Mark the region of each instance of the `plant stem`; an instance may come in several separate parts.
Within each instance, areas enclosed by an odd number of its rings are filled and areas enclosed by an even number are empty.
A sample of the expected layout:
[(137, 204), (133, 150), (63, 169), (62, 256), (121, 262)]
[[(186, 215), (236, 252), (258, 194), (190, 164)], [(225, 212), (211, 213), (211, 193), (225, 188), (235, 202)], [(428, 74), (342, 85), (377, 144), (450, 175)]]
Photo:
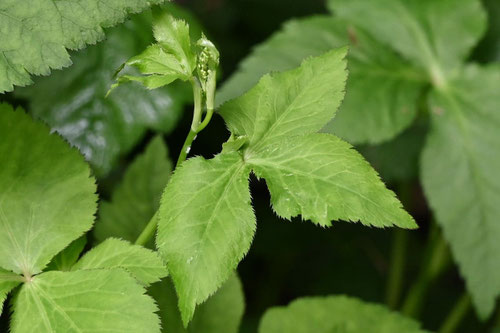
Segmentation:
[[(407, 246), (409, 234), (407, 230), (397, 229), (393, 233), (393, 239), (389, 274), (386, 287), (386, 303), (390, 308), (394, 309), (399, 305), (403, 285), (404, 273), (407, 250), (408, 244)], [(397, 192), (400, 199), (403, 205), (406, 209), (411, 208), (412, 198), (412, 183), (400, 183)]]
[(213, 109), (209, 109), (208, 108), (207, 113), (204, 118), (202, 123), (199, 125), (197, 131), (196, 129), (196, 133), (198, 133), (200, 132), (207, 126), (211, 119), (214, 111)]
[(453, 333), (457, 328), (471, 307), (471, 299), (469, 295), (465, 292), (454, 306), (441, 326), (438, 332), (441, 333)]
[(146, 244), (154, 234), (156, 229), (158, 212), (157, 210), (156, 212), (150, 220), (137, 239), (136, 238), (135, 244), (138, 245), (145, 246)]
[(428, 290), (434, 280), (446, 269), (450, 262), (450, 258), (447, 245), (440, 232), (436, 224), (432, 222), (432, 227), (426, 249), (424, 259), (424, 264), (416, 280), (410, 289), (402, 308), (402, 313), (408, 316), (414, 317), (418, 317), (419, 314)]
[(186, 138), (180, 153), (177, 161), (175, 167), (176, 168), (184, 161), (185, 161), (190, 150), (192, 144), (195, 138), (197, 133), (195, 131), (191, 130), (190, 130)]
[(191, 82), (193, 92), (194, 106), (193, 116), (191, 126), (191, 131), (195, 132), (197, 131), (199, 126), (202, 113), (202, 109), (203, 93), (201, 86), (197, 78), (193, 78), (190, 82)]
[[(209, 123), (213, 114), (213, 103), (215, 91), (212, 91), (210, 96), (206, 96), (210, 103), (207, 103), (207, 113), (202, 122), (200, 124), (203, 108), (202, 106), (203, 102), (203, 92), (200, 84), (197, 78), (195, 76), (191, 81), (193, 93), (194, 103), (193, 118), (189, 132), (185, 140), (175, 166), (175, 170), (185, 161), (190, 150), (192, 144), (195, 139), (197, 134), (203, 130)], [(144, 246), (154, 235), (155, 233), (158, 221), (158, 210), (154, 215), (143, 230), (135, 242), (135, 244)]]
[(398, 229), (394, 231), (391, 259), (391, 263), (388, 280), (387, 279), (386, 298), (386, 303), (390, 308), (394, 309), (397, 307), (400, 297), (403, 285), (404, 267), (406, 257), (408, 236), (408, 232), (404, 230)]

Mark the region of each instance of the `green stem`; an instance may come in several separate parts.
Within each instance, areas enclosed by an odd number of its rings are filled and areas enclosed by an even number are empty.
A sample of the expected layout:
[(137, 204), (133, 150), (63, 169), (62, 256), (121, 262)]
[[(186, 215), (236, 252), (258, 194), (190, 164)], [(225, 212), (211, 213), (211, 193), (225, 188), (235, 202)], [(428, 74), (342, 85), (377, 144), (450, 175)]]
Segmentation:
[(198, 127), (196, 131), (196, 133), (198, 133), (200, 132), (207, 126), (211, 119), (214, 111), (213, 109), (208, 109), (206, 114), (202, 122)]
[(446, 242), (444, 240), (435, 223), (433, 223), (424, 258), (424, 264), (416, 280), (410, 289), (402, 308), (402, 313), (408, 316), (414, 317), (418, 317), (429, 288), (437, 277), (447, 268), (450, 262), (450, 258)]
[(136, 246), (137, 245), (145, 246), (148, 241), (152, 238), (156, 230), (157, 223), (158, 211), (157, 211), (150, 220), (139, 236), (135, 242)]
[[(175, 170), (185, 161), (190, 150), (192, 144), (195, 139), (197, 134), (203, 130), (209, 123), (213, 114), (213, 103), (215, 91), (212, 92), (209, 98), (210, 103), (207, 104), (207, 113), (202, 122), (200, 123), (203, 107), (202, 108), (203, 98), (203, 92), (200, 84), (197, 78), (193, 78), (191, 81), (193, 91), (194, 103), (193, 117), (190, 130), (186, 138), (175, 166)], [(158, 210), (154, 215), (143, 230), (135, 242), (135, 244), (144, 246), (154, 235), (155, 233), (158, 221)]]
[(471, 307), (471, 300), (470, 296), (465, 292), (454, 306), (441, 326), (438, 332), (441, 333), (454, 333), (455, 331), (470, 309)]
[(388, 280), (387, 279), (386, 298), (386, 303), (390, 308), (394, 309), (397, 307), (400, 297), (403, 285), (404, 267), (406, 257), (408, 236), (408, 232), (404, 230), (398, 229), (394, 231), (391, 259), (391, 263)]
[(203, 93), (202, 88), (197, 78), (193, 78), (190, 82), (191, 82), (193, 92), (194, 104), (194, 108), (192, 121), (191, 126), (191, 131), (196, 132), (199, 126), (201, 118), (202, 113), (202, 109)]
[(197, 132), (191, 129), (188, 134), (186, 138), (178, 158), (175, 168), (177, 168), (181, 163), (185, 161), (190, 150), (192, 144), (196, 136)]

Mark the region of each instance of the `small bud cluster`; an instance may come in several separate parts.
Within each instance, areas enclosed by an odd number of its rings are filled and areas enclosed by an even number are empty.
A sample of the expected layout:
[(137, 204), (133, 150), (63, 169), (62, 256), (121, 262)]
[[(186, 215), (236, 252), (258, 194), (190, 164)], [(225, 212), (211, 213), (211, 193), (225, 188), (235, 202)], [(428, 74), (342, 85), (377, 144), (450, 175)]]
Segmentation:
[(204, 47), (202, 51), (199, 55), (198, 68), (200, 76), (201, 81), (205, 81), (208, 79), (211, 69), (209, 69), (209, 65), (208, 64), (210, 57), (209, 51), (207, 47)]

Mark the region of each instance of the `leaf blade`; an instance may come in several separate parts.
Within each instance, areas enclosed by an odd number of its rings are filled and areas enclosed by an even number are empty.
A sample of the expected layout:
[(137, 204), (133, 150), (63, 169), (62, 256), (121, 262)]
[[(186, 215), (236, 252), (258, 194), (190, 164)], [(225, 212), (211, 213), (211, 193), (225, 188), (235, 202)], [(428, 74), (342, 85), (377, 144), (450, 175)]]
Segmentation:
[(164, 88), (151, 91), (138, 87), (134, 84), (125, 84), (105, 98), (106, 93), (113, 82), (113, 74), (116, 68), (132, 56), (140, 52), (153, 41), (150, 30), (152, 16), (145, 13), (131, 19), (124, 24), (109, 30), (106, 41), (78, 52), (73, 57), (74, 65), (62, 71), (58, 71), (47, 77), (36, 78), (33, 86), (15, 90), (15, 96), (28, 99), (30, 111), (36, 118), (40, 118), (74, 145), (84, 154), (99, 177), (107, 175), (123, 155), (131, 151), (136, 144), (143, 138), (147, 130), (151, 129), (163, 133), (168, 133), (174, 128), (182, 113), (183, 107), (191, 98), (189, 88), (173, 84)]
[(0, 266), (19, 274), (23, 273), (29, 275), (37, 274), (48, 264), (53, 257), (70, 243), (92, 227), (97, 204), (96, 187), (88, 166), (76, 149), (72, 148), (58, 135), (51, 134), (45, 125), (35, 122), (21, 109), (13, 110), (8, 104), (0, 104), (0, 132), (3, 138), (0, 143), (0, 186), (3, 190), (0, 209)]
[(138, 332), (160, 332), (159, 318), (154, 314), (156, 306), (151, 298), (145, 294), (145, 290), (130, 276), (125, 271), (118, 269), (112, 270), (102, 270), (67, 272), (47, 272), (34, 277), (31, 282), (24, 284), (14, 301), (14, 312), (11, 327), (13, 333), (36, 332), (66, 332), (103, 331)]
[(0, 315), (3, 310), (3, 305), (9, 293), (22, 282), (22, 277), (12, 272), (0, 268)]
[(286, 72), (269, 74), (263, 77), (256, 86), (242, 96), (224, 104), (219, 111), (232, 133), (238, 136), (248, 136), (250, 146), (258, 145), (262, 146), (267, 142), (291, 135), (297, 135), (310, 133), (318, 131), (333, 117), (344, 96), (345, 81), (347, 77), (345, 57), (347, 53), (347, 48), (341, 48), (326, 53), (320, 56), (304, 60), (300, 67)]
[(156, 252), (150, 250), (137, 245), (134, 245), (126, 241), (115, 238), (109, 238), (88, 252), (73, 266), (72, 271), (85, 270), (122, 268), (128, 272), (140, 282), (146, 286), (150, 284), (158, 281), (162, 278), (168, 275), (164, 264)]
[(50, 270), (69, 271), (77, 261), (85, 246), (87, 242), (86, 236), (84, 235), (71, 243), (63, 250), (56, 255), (49, 264), (45, 270)]
[(287, 70), (298, 66), (303, 58), (310, 56), (316, 56), (333, 48), (349, 45), (348, 62), (349, 75), (347, 82), (345, 98), (333, 121), (327, 124), (322, 131), (333, 133), (352, 143), (378, 143), (391, 138), (408, 126), (414, 119), (416, 112), (415, 102), (427, 80), (424, 74), (405, 61), (386, 46), (378, 42), (362, 29), (344, 20), (331, 16), (322, 15), (308, 18), (287, 21), (281, 30), (255, 48), (253, 52), (240, 63), (238, 71), (224, 82), (217, 96), (218, 104), (239, 96), (256, 84), (261, 76), (269, 72)]
[(344, 296), (330, 296), (326, 297), (311, 297), (299, 299), (284, 307), (274, 307), (267, 311), (262, 318), (259, 328), (259, 333), (276, 333), (280, 332), (299, 333), (313, 332), (322, 333), (359, 333), (363, 332), (382, 333), (425, 333), (418, 322), (390, 310), (381, 305), (363, 302), (355, 298)]
[(176, 170), (163, 195), (159, 210), (159, 221), (157, 239), (157, 245), (175, 284), (179, 299), (179, 306), (185, 327), (192, 317), (196, 306), (201, 303), (217, 290), (220, 285), (226, 280), (249, 248), (255, 231), (255, 218), (250, 203), (250, 195), (248, 187), (248, 169), (243, 165), (240, 154), (234, 153), (221, 154), (210, 160), (205, 160), (200, 157), (191, 159), (185, 162)]
[(260, 150), (246, 152), (246, 160), (257, 176), (266, 179), (271, 195), (273, 208), (278, 215), (287, 219), (299, 215), (323, 226), (329, 226), (332, 220), (360, 221), (364, 224), (379, 227), (383, 227), (395, 225), (406, 228), (415, 228), (416, 224), (411, 216), (406, 213), (392, 191), (386, 189), (375, 170), (347, 143), (330, 134), (310, 134), (308, 135), (291, 137), (274, 143)]
[[(396, 0), (358, 1), (348, 1), (344, 0), (338, 1), (331, 0), (329, 4), (331, 9), (338, 15), (372, 32), (376, 38), (389, 45), (409, 59), (428, 71), (438, 85), (445, 79), (443, 75), (454, 69), (461, 64), (482, 35), (486, 27), (486, 16), (480, 2), (476, 0), (461, 1), (459, 7), (456, 0), (437, 1), (427, 0), (422, 1), (416, 0), (406, 1)], [(446, 20), (441, 19), (446, 16)]]
[(0, 92), (13, 90), (15, 84), (23, 86), (31, 83), (30, 74), (41, 75), (48, 75), (52, 69), (59, 69), (71, 65), (70, 57), (66, 49), (80, 49), (89, 44), (94, 44), (104, 38), (103, 28), (110, 27), (123, 21), (128, 14), (142, 11), (152, 4), (159, 4), (164, 0), (155, 0), (151, 1), (139, 0), (114, 1), (104, 6), (97, 0), (75, 3), (67, 0), (55, 2), (47, 0), (26, 2), (10, 1), (3, 2), (0, 8), (4, 14), (0, 26), (2, 32), (2, 55), (0, 62)]
[(177, 307), (177, 296), (172, 281), (166, 279), (158, 283), (151, 286), (150, 292), (158, 303), (160, 310), (160, 316), (162, 320), (162, 327), (166, 332), (187, 333), (196, 333), (200, 332), (207, 333), (237, 333), (240, 322), (245, 308), (243, 290), (238, 276), (235, 272), (221, 287), (220, 289), (207, 299), (207, 301), (200, 305), (194, 316), (192, 321), (186, 329), (183, 325), (180, 312)]
[(496, 175), (500, 167), (500, 160), (496, 152), (500, 151), (500, 140), (498, 134), (500, 119), (498, 111), (500, 100), (495, 89), (500, 83), (500, 69), (497, 65), (483, 68), (475, 65), (467, 66), (455, 80), (450, 82), (450, 91), (433, 91), (429, 101), (432, 112), (432, 127), (421, 157), (421, 177), (425, 193), (448, 242), (472, 296), (473, 302), (481, 318), (485, 318), (493, 311), (495, 299), (500, 295), (499, 245), (500, 225), (497, 221), (500, 184)]
[(168, 150), (160, 135), (151, 140), (144, 152), (135, 159), (127, 169), (121, 182), (112, 193), (111, 200), (101, 200), (98, 219), (95, 225), (94, 234), (97, 241), (101, 242), (110, 237), (115, 237), (134, 242), (152, 217), (158, 208), (161, 195), (172, 170), (172, 164), (168, 157)]

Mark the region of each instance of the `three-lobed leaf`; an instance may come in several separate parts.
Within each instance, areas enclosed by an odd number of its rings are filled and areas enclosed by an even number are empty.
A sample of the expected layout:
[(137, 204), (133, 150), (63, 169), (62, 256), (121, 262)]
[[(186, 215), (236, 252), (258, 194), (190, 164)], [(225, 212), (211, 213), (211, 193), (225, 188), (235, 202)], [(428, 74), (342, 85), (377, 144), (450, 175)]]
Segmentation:
[(127, 271), (141, 283), (147, 285), (158, 281), (167, 275), (167, 271), (163, 262), (157, 253), (138, 245), (134, 245), (126, 241), (115, 238), (109, 238), (86, 253), (72, 268), (73, 271), (82, 270), (105, 269), (121, 268)]
[(94, 180), (90, 175), (90, 169), (78, 151), (70, 147), (59, 135), (51, 134), (45, 125), (35, 122), (21, 109), (14, 110), (6, 104), (0, 104), (0, 131), (2, 138), (0, 145), (0, 187), (2, 189), (0, 211), (0, 267), (21, 274), (32, 275), (41, 272), (54, 256), (92, 227), (97, 206), (96, 186)]
[(252, 168), (257, 175), (264, 176), (270, 185), (275, 210), (287, 219), (300, 214), (316, 223), (329, 226), (331, 219), (361, 220), (368, 225), (415, 227), (413, 219), (404, 211), (392, 192), (386, 189), (376, 174), (349, 145), (329, 134), (315, 134), (333, 117), (342, 98), (346, 76), (345, 47), (304, 61), (301, 68), (265, 76), (254, 88), (244, 95), (223, 105), (220, 111), (232, 133), (229, 143), (224, 145), (224, 151), (209, 161), (199, 157), (188, 160), (177, 169), (166, 188), (160, 205), (157, 245), (166, 263), (177, 290), (183, 322), (187, 326), (197, 304), (201, 303), (224, 282), (248, 250), (255, 230), (255, 218), (251, 207), (247, 176)]
[(484, 68), (472, 64), (463, 70), (458, 77), (449, 82), (449, 90), (433, 91), (429, 101), (432, 117), (432, 127), (422, 154), (421, 176), (425, 193), (450, 245), (453, 254), (465, 279), (478, 313), (484, 319), (494, 310), (495, 300), (500, 294), (500, 224), (498, 220), (500, 196), (500, 182), (497, 174), (500, 169), (500, 139), (499, 135), (500, 115), (498, 108), (500, 104), (500, 97), (497, 89), (500, 84), (500, 69), (496, 64)]
[(312, 297), (299, 299), (284, 307), (278, 307), (272, 308), (265, 313), (259, 327), (259, 333), (304, 333), (308, 332), (323, 333), (408, 333), (425, 333), (418, 322), (391, 311), (383, 306), (376, 304), (366, 303), (358, 299), (344, 296), (329, 296), (327, 297)]
[(104, 2), (97, 0), (89, 0), (82, 2), (76, 2), (69, 0), (56, 1), (46, 0), (32, 0), (28, 1), (6, 0), (0, 4), (2, 16), (0, 23), (0, 41), (2, 39), (0, 63), (0, 92), (11, 91), (15, 85), (25, 86), (31, 83), (30, 74), (41, 75), (48, 75), (52, 69), (59, 69), (71, 65), (70, 57), (66, 49), (80, 49), (89, 44), (94, 44), (104, 38), (103, 28), (110, 27), (124, 20), (128, 14), (141, 11), (154, 4), (161, 4), (164, 0), (116, 0)]

